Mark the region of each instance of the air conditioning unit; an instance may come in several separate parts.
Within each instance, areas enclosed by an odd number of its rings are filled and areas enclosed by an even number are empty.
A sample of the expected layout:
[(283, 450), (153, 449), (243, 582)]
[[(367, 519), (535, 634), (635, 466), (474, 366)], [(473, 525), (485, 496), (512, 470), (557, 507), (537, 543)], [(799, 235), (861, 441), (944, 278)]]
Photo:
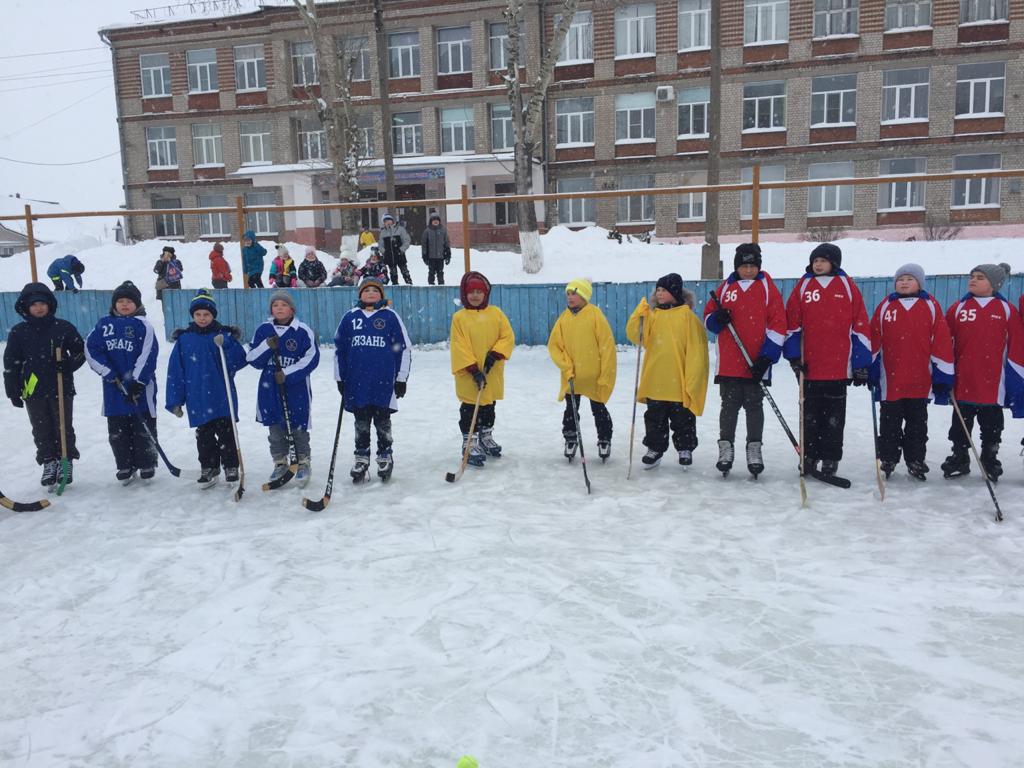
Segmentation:
[(673, 85), (664, 85), (662, 86), (658, 86), (656, 90), (656, 102), (671, 102), (675, 97)]

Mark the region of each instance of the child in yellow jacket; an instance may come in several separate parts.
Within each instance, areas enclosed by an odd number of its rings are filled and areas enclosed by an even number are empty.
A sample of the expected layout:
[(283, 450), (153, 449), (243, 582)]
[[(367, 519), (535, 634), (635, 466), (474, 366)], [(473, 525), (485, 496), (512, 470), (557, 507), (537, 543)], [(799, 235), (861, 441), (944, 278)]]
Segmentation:
[(653, 299), (653, 308), (645, 298), (641, 300), (627, 323), (627, 336), (635, 344), (640, 343), (642, 319), (642, 343), (645, 353), (636, 401), (648, 404), (644, 418), (646, 433), (643, 444), (649, 449), (642, 459), (645, 469), (652, 469), (660, 464), (662, 456), (668, 447), (670, 425), (672, 432), (672, 442), (679, 455), (679, 464), (686, 466), (692, 464), (692, 453), (697, 446), (696, 417), (703, 413), (708, 382), (709, 362), (707, 336), (701, 321), (693, 312), (694, 295), (683, 288), (681, 276), (671, 272), (658, 280)]
[[(616, 377), (616, 347), (611, 329), (602, 311), (589, 303), (592, 296), (592, 283), (583, 279), (576, 279), (566, 285), (567, 308), (556, 321), (548, 339), (548, 352), (561, 373), (559, 399), (566, 402), (562, 425), (565, 442), (564, 455), (571, 461), (575, 455), (580, 437), (577, 432), (573, 410), (578, 414), (581, 398), (588, 397), (597, 432), (599, 457), (604, 461), (609, 457), (613, 427), (611, 418), (606, 405), (614, 388)], [(570, 400), (569, 379), (573, 380), (575, 404)]]
[[(463, 307), (453, 315), (450, 333), (450, 347), (452, 370), (455, 380), (456, 395), (460, 402), (460, 428), (463, 435), (463, 451), (470, 440), (469, 464), (482, 468), (487, 456), (501, 457), (502, 447), (494, 441), (492, 433), (495, 417), (495, 401), (503, 399), (504, 379), (504, 361), (511, 356), (515, 342), (513, 330), (506, 316), (498, 307), (489, 305), (490, 283), (480, 272), (470, 271), (463, 276), (460, 286), (460, 295)], [(480, 405), (474, 434), (470, 435), (470, 426), (477, 401)]]

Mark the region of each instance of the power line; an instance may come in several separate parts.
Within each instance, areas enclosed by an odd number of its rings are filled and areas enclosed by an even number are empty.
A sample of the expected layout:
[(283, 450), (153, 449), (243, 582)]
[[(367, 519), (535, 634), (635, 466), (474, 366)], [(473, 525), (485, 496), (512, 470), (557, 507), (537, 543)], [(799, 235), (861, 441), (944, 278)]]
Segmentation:
[(119, 154), (119, 150), (93, 159), (73, 162), (59, 163), (47, 163), (19, 160), (6, 157), (0, 156), (0, 160), (4, 160), (10, 162), (18, 164), (37, 166), (71, 166), (87, 164), (99, 161), (113, 156)]
[(96, 50), (105, 50), (107, 46), (100, 46), (96, 47), (75, 49), (71, 49), (24, 54), (3, 56), (0, 56), (0, 60), (25, 58), (32, 57), (45, 56)]
[(46, 88), (97, 80), (112, 76), (109, 72), (105, 75), (99, 75), (85, 78), (69, 80), (60, 82), (32, 85), (0, 90), (0, 93), (7, 93), (28, 90), (42, 89)]
[(19, 73), (1, 75), (0, 79), (9, 79), (45, 73), (50, 73), (68, 70), (75, 70), (83, 67), (108, 65), (109, 61), (100, 60), (102, 61), (92, 61), (46, 68), (35, 68), (32, 70)]
[(109, 68), (102, 69), (87, 69), (71, 72), (64, 72), (44, 74), (28, 75), (0, 76), (0, 82), (11, 81), (23, 81), (44, 79), (62, 78), (77, 75), (109, 74)]
[(2, 138), (10, 139), (33, 127), (34, 127), (51, 118), (66, 111), (71, 108), (111, 87), (113, 84), (107, 84), (58, 110), (49, 114), (30, 124), (16, 130), (10, 133), (4, 134)]

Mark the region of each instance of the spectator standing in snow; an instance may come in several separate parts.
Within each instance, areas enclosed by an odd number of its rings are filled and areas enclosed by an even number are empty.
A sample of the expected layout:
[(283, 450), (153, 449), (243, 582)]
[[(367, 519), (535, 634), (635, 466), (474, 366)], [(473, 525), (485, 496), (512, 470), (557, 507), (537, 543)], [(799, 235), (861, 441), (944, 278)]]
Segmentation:
[(265, 248), (258, 243), (252, 230), (248, 230), (244, 233), (241, 245), (243, 267), (248, 287), (253, 288), (263, 288), (262, 275), (264, 264), (264, 258), (267, 252)]
[(435, 285), (435, 276), (438, 285), (444, 285), (444, 266), (451, 261), (451, 249), (447, 231), (441, 222), (438, 212), (431, 212), (428, 227), (423, 232), (421, 245), (423, 261), (428, 267), (428, 285)]
[(181, 262), (177, 259), (174, 248), (166, 245), (152, 270), (157, 274), (156, 289), (157, 300), (162, 300), (162, 290), (177, 290), (181, 288), (181, 282), (183, 274), (183, 268)]
[(215, 289), (227, 289), (232, 278), (229, 266), (223, 254), (224, 248), (222, 243), (216, 242), (209, 256), (212, 278), (212, 284)]
[(404, 226), (397, 224), (392, 214), (385, 214), (382, 218), (382, 226), (379, 233), (379, 237), (383, 262), (389, 270), (391, 283), (397, 285), (399, 270), (406, 284), (412, 285), (411, 276), (408, 269), (406, 251), (411, 243), (411, 239)]

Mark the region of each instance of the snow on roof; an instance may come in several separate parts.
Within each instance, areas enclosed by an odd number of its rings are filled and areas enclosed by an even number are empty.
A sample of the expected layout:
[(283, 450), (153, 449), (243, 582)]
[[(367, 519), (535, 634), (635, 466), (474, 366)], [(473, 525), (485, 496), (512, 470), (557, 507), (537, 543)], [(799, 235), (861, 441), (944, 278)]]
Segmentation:
[[(45, 219), (33, 221), (33, 234), (35, 239), (45, 244), (73, 244), (75, 248), (93, 247), (101, 243), (102, 225), (95, 219), (67, 219)], [(47, 202), (5, 195), (0, 195), (0, 216), (17, 215), (23, 216), (26, 203), (30, 205), (33, 213), (60, 213), (66, 211), (62, 206)], [(26, 225), (23, 218), (19, 220), (9, 220), (0, 222), (8, 229), (26, 235)]]

